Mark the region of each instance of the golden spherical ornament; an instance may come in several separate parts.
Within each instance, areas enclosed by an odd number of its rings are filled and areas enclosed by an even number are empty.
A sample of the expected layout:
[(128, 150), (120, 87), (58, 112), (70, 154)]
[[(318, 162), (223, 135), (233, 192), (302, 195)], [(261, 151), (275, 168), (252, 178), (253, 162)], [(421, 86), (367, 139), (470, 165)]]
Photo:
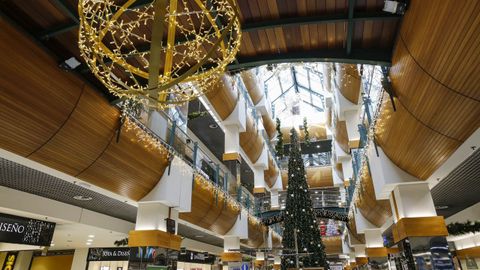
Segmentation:
[(80, 23), (79, 44), (81, 54), (94, 75), (113, 93), (119, 97), (139, 100), (148, 105), (162, 109), (184, 103), (205, 93), (217, 82), (229, 63), (233, 61), (240, 45), (241, 29), (235, 0), (155, 0), (147, 4), (142, 0), (79, 0)]

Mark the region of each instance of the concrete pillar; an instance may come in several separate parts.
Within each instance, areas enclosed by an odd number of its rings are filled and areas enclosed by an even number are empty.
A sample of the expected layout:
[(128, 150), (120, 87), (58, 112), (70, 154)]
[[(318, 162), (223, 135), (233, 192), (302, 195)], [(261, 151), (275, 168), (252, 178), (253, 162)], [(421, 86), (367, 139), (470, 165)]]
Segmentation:
[(33, 251), (20, 251), (16, 260), (15, 265), (13, 270), (25, 270), (29, 269), (33, 256)]
[(277, 189), (272, 189), (270, 194), (271, 198), (271, 204), (270, 202), (271, 208), (271, 210), (279, 210), (280, 208), (279, 198), (279, 194)]
[(454, 269), (452, 257), (450, 253), (446, 237), (448, 234), (444, 218), (436, 215), (435, 208), (428, 184), (424, 182), (416, 183), (402, 184), (396, 185), (390, 195), (390, 200), (394, 222), (392, 229), (394, 241), (398, 246), (403, 260), (407, 263), (409, 269), (424, 269), (423, 261), (427, 260), (431, 260), (433, 268)]
[(81, 248), (75, 250), (71, 268), (71, 270), (85, 270), (87, 265), (88, 248)]

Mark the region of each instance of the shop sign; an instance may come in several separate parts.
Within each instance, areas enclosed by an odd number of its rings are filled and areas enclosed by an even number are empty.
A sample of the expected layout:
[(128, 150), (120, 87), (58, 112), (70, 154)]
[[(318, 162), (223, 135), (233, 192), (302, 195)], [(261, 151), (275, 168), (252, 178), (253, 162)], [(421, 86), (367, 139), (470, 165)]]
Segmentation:
[(88, 254), (87, 261), (128, 261), (130, 256), (130, 248), (90, 248)]
[(55, 223), (40, 220), (32, 219), (10, 215), (0, 213), (0, 242), (22, 244), (40, 246), (50, 246), (55, 227)]
[(196, 263), (209, 264), (213, 264), (215, 260), (215, 256), (207, 254), (209, 252), (205, 253), (206, 252), (201, 253), (187, 250), (184, 254), (179, 254), (178, 259), (178, 261)]
[(4, 265), (3, 263), (2, 270), (13, 270), (14, 268), (15, 263), (18, 255), (18, 252), (8, 252), (5, 258)]

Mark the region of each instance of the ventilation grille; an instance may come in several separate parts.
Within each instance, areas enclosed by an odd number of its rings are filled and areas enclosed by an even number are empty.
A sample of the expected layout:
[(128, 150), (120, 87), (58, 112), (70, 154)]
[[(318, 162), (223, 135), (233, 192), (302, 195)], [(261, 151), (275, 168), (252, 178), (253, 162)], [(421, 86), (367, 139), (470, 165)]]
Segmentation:
[[(137, 208), (128, 204), (63, 180), (41, 172), (0, 157), (0, 185), (10, 188), (33, 194), (65, 203), (83, 208), (131, 222), (135, 222), (136, 216)], [(92, 200), (86, 201), (75, 200), (73, 197), (79, 195), (92, 198)]]
[(479, 202), (480, 202), (480, 150), (476, 150), (470, 157), (463, 162), (449, 174), (437, 185), (432, 190), (432, 196), (437, 207), (448, 206), (448, 208), (437, 210), (437, 214), (448, 217)]

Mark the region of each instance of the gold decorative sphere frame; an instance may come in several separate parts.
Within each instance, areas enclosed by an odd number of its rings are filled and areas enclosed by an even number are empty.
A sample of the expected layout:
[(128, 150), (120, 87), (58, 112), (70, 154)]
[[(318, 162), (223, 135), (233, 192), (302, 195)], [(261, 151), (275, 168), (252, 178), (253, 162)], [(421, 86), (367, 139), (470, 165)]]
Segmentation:
[(206, 93), (217, 82), (229, 63), (233, 61), (239, 49), (241, 37), (241, 29), (237, 6), (235, 0), (155, 0), (146, 5), (143, 0), (79, 0), (80, 25), (79, 36), (79, 46), (81, 54), (93, 74), (105, 85), (107, 89), (118, 97), (137, 100), (151, 107), (163, 109), (179, 105)]

